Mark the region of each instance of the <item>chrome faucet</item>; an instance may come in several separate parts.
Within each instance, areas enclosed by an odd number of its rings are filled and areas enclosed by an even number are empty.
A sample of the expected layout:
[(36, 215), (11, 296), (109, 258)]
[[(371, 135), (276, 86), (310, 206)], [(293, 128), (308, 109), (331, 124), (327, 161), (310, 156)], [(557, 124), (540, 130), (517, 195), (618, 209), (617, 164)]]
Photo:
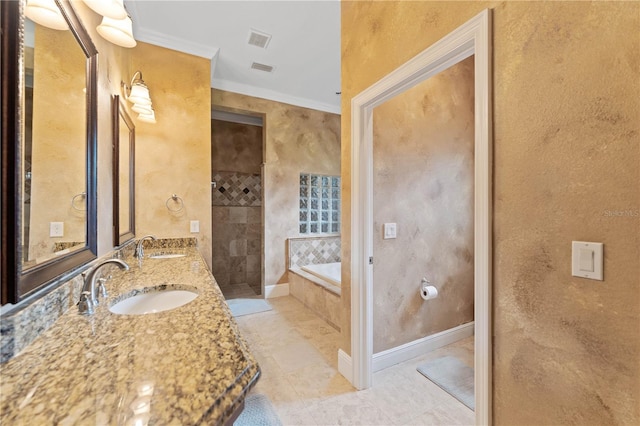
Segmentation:
[(155, 241), (157, 238), (153, 235), (147, 235), (141, 238), (140, 238), (137, 244), (136, 249), (134, 255), (134, 257), (138, 257), (138, 258), (142, 259), (144, 255), (144, 251), (143, 244), (144, 240), (149, 238)]
[(107, 259), (97, 265), (86, 274), (79, 302), (78, 303), (78, 308), (80, 312), (88, 315), (93, 314), (95, 306), (98, 304), (96, 286), (96, 281), (100, 281), (100, 285), (102, 288), (103, 296), (106, 296), (106, 290), (104, 287), (104, 283), (107, 279), (96, 279), (97, 271), (103, 266), (109, 264), (115, 264), (124, 270), (129, 270), (129, 265), (120, 259)]

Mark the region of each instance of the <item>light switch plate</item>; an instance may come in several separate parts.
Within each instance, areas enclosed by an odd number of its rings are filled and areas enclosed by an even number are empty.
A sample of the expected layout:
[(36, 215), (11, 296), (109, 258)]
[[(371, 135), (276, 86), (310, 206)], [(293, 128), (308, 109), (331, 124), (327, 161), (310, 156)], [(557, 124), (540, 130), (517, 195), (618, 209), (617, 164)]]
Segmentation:
[(572, 275), (579, 277), (603, 281), (603, 243), (599, 243), (576, 241), (572, 241)]
[(64, 235), (64, 222), (50, 222), (50, 237), (63, 237)]
[(384, 228), (384, 232), (383, 239), (395, 239), (396, 237), (396, 230), (397, 228), (396, 223), (385, 223), (383, 227)]
[(197, 220), (191, 220), (190, 223), (190, 232), (193, 233), (199, 233), (199, 221)]

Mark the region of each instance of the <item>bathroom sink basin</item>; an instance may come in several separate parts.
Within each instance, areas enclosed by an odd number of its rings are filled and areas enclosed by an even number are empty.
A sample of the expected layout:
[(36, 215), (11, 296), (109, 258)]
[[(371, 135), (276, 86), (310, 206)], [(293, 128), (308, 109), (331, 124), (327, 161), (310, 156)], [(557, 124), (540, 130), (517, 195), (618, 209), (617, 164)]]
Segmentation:
[(188, 290), (169, 289), (167, 290), (156, 291), (138, 294), (127, 298), (113, 305), (109, 309), (112, 313), (130, 315), (140, 315), (165, 311), (177, 308), (181, 306), (185, 305), (195, 299), (199, 294)]
[(187, 254), (177, 253), (155, 253), (157, 254), (153, 254), (149, 255), (149, 258), (154, 259), (165, 259), (176, 258), (185, 257), (186, 255)]

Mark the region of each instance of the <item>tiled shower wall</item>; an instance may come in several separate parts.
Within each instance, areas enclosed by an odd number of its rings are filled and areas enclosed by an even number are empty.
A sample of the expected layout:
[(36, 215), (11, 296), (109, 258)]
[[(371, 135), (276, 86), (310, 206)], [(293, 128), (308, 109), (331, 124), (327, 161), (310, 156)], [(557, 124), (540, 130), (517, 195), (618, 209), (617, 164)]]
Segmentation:
[(224, 293), (228, 298), (231, 289), (247, 283), (257, 295), (261, 294), (261, 207), (231, 206), (212, 206), (212, 211), (214, 231), (212, 239), (213, 253), (212, 265), (214, 277)]
[(262, 182), (261, 175), (262, 153), (262, 127), (217, 120), (212, 120), (212, 201), (212, 266), (213, 274), (226, 298), (250, 297), (261, 294), (262, 278)]

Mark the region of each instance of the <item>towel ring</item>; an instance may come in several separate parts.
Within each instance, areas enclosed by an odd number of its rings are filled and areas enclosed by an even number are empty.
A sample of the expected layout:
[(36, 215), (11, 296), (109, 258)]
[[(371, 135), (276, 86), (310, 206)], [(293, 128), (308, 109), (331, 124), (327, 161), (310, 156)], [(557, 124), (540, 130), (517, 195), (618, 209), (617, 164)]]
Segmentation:
[(76, 210), (79, 211), (86, 211), (86, 205), (85, 208), (77, 208), (75, 204), (76, 204), (76, 200), (79, 198), (86, 198), (86, 192), (82, 192), (74, 196), (71, 201), (71, 207)]
[[(168, 198), (165, 204), (168, 210), (172, 212), (179, 212), (183, 210), (184, 208), (184, 204), (183, 199), (175, 194), (174, 194), (169, 198)], [(172, 209), (169, 205), (169, 203), (172, 199), (174, 202), (179, 204), (179, 207), (176, 209)]]

